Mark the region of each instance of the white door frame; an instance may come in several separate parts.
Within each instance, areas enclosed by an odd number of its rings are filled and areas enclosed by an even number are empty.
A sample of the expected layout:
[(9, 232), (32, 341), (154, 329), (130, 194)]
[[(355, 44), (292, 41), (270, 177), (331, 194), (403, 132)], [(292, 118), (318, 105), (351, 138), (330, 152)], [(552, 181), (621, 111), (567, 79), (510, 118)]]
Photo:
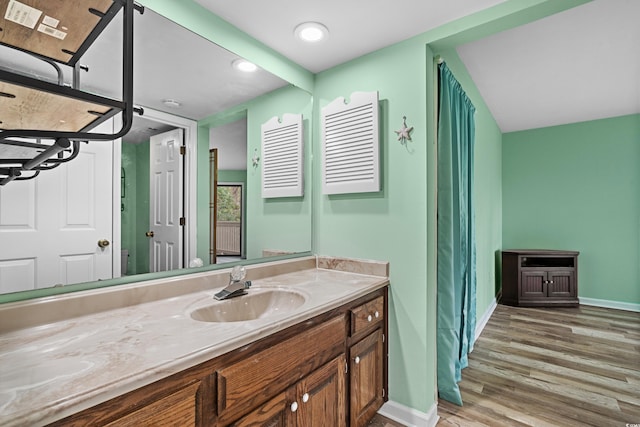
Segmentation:
[[(184, 138), (186, 149), (186, 156), (184, 166), (184, 197), (185, 201), (184, 212), (186, 224), (184, 248), (186, 261), (184, 266), (188, 266), (190, 260), (197, 256), (197, 208), (196, 204), (197, 188), (197, 121), (173, 115), (149, 108), (144, 106), (144, 118), (184, 129)], [(113, 249), (114, 253), (113, 260), (113, 277), (121, 277), (121, 259), (119, 255), (121, 250), (121, 201), (120, 180), (122, 145), (121, 138), (114, 142), (113, 179), (114, 183), (113, 188)], [(114, 123), (115, 129), (120, 129), (122, 116), (118, 115)]]

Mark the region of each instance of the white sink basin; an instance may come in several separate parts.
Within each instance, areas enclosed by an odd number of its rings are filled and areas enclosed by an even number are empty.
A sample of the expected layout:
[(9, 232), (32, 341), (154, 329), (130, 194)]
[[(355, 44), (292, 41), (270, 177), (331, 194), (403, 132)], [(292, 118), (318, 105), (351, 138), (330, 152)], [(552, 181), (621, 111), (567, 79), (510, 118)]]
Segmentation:
[(198, 321), (211, 322), (238, 322), (259, 319), (294, 311), (305, 303), (307, 297), (297, 292), (284, 289), (249, 289), (247, 295), (237, 297), (227, 300), (213, 302), (212, 304), (196, 309), (190, 313), (191, 318)]

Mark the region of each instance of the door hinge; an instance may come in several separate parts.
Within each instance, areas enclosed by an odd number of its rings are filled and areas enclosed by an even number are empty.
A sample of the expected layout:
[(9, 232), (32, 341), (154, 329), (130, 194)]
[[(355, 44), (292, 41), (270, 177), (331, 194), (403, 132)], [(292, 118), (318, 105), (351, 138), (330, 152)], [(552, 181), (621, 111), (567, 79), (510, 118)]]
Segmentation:
[(348, 370), (349, 366), (348, 364), (345, 364), (345, 373), (348, 374)]
[(180, 146), (180, 155), (183, 155), (183, 157), (186, 153), (186, 146), (182, 145), (184, 146)]
[(185, 217), (181, 217), (180, 220), (180, 226), (185, 226), (186, 222), (186, 218)]
[(385, 340), (385, 334), (382, 334), (382, 341), (384, 344)]
[(383, 387), (382, 394), (383, 399), (386, 395), (386, 391)]

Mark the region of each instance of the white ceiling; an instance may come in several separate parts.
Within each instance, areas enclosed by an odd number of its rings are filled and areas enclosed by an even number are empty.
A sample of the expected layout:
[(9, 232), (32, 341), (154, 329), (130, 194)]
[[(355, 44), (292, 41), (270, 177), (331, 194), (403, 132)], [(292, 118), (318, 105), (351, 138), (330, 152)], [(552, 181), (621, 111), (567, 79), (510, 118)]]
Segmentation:
[[(503, 132), (640, 112), (640, 23), (640, 0), (595, 0), (583, 5), (529, 24), (460, 46), (458, 52)], [(296, 0), (196, 0), (216, 14), (268, 46), (313, 72), (321, 71), (502, 2), (497, 0), (330, 0), (315, 2)], [(198, 120), (285, 85), (285, 81), (262, 70), (255, 74), (241, 76), (229, 66), (237, 56), (167, 20), (147, 8), (144, 15), (135, 14), (135, 104)], [(119, 55), (121, 31), (118, 17), (105, 31), (82, 59), (91, 69), (82, 76), (84, 89), (118, 97), (120, 88), (120, 64), (108, 59)], [(293, 37), (294, 28), (300, 23), (308, 20), (321, 22), (329, 28), (330, 38), (318, 45), (304, 45)], [(50, 67), (31, 60), (32, 73), (51, 76)], [(3, 57), (5, 49), (0, 48), (0, 64), (13, 67), (14, 51)], [(162, 99), (175, 99), (183, 104), (179, 109), (172, 109), (162, 104)]]
[(597, 0), (552, 16), (460, 46), (457, 50), (502, 131), (506, 132), (640, 113), (640, 0)]
[[(244, 0), (195, 0), (200, 4), (249, 35), (282, 54), (294, 62), (315, 73), (322, 71), (370, 52), (383, 48), (454, 20), (503, 2), (504, 0), (325, 0), (318, 1), (300, 0), (272, 0), (266, 1)], [(305, 44), (293, 37), (296, 25), (308, 21), (320, 22), (328, 28), (330, 34), (327, 40), (313, 45)]]
[[(459, 47), (458, 52), (503, 132), (541, 127), (640, 112), (640, 20), (640, 0), (596, 0), (547, 18)], [(323, 1), (277, 0), (264, 1), (244, 0), (195, 0), (219, 16), (266, 45), (313, 72), (321, 71), (502, 2), (498, 0), (328, 0)], [(293, 37), (294, 27), (305, 21), (322, 22), (330, 31), (329, 39), (317, 45), (304, 45)]]
[[(192, 119), (199, 120), (286, 85), (287, 82), (261, 69), (253, 73), (242, 73), (232, 67), (232, 63), (238, 56), (197, 35), (167, 19), (147, 7), (144, 14), (134, 13), (134, 100), (136, 104)], [(110, 58), (121, 58), (122, 31), (121, 13), (109, 25), (83, 57), (81, 63), (89, 65), (90, 71), (82, 75), (83, 88), (118, 97), (121, 91), (121, 61), (111, 62)], [(161, 102), (166, 99), (176, 100), (182, 105), (178, 108), (168, 107)]]

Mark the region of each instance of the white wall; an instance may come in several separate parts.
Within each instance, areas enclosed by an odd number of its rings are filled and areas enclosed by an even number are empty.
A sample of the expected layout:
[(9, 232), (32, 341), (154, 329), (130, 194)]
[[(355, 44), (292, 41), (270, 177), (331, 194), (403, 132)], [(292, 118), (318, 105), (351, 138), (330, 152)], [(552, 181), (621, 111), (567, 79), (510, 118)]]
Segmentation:
[(247, 126), (246, 117), (237, 121), (216, 127), (210, 128), (210, 140), (209, 149), (218, 148), (218, 170), (246, 170), (247, 166)]

